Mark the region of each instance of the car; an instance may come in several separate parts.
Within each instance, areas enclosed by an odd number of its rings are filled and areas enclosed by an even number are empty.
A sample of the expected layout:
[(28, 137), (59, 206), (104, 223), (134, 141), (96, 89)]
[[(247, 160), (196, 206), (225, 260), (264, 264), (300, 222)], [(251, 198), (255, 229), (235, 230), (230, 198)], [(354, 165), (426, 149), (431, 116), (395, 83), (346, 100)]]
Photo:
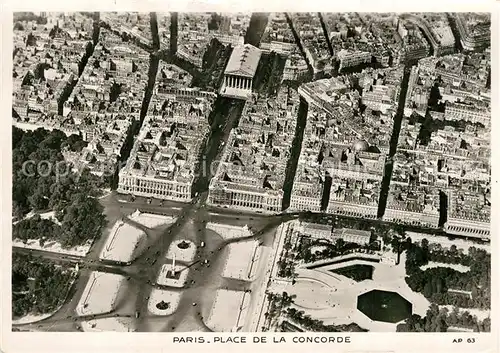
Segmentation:
[(157, 259), (155, 259), (152, 263), (153, 266), (157, 261)]
[(236, 220), (240, 220), (240, 217), (236, 217)]
[(203, 241), (201, 241), (200, 246), (200, 247), (204, 248), (202, 247), (205, 247), (205, 242)]
[(195, 284), (195, 281), (193, 280), (192, 279), (191, 284)]
[(195, 302), (192, 303), (193, 306), (197, 306), (197, 303)]
[(157, 257), (160, 253), (160, 251), (157, 251), (155, 254)]
[(150, 297), (148, 296), (144, 299), (149, 300)]
[(117, 314), (114, 315), (117, 317), (121, 316), (117, 313)]
[(127, 280), (130, 280), (131, 278), (131, 276), (129, 276), (128, 275)]

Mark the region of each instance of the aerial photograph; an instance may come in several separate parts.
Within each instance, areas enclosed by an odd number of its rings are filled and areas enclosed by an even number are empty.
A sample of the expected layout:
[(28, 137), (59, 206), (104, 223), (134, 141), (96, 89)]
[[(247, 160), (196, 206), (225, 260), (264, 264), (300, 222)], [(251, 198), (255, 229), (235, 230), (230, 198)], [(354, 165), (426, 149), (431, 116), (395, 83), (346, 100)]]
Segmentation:
[(491, 332), (491, 248), (490, 244), (491, 196), (491, 13), (343, 13), (17, 12), (13, 13), (12, 172), (12, 331), (44, 332)]

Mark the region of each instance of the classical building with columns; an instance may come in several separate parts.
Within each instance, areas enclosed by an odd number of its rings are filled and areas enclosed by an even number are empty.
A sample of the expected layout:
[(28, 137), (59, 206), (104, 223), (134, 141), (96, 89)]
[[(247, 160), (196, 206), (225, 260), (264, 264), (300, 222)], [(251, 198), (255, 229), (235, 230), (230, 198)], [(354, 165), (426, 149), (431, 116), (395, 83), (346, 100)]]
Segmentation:
[(256, 72), (261, 55), (261, 50), (249, 44), (237, 46), (234, 48), (224, 73), (224, 79), (220, 91), (221, 95), (235, 98), (248, 99), (252, 97), (253, 78)]

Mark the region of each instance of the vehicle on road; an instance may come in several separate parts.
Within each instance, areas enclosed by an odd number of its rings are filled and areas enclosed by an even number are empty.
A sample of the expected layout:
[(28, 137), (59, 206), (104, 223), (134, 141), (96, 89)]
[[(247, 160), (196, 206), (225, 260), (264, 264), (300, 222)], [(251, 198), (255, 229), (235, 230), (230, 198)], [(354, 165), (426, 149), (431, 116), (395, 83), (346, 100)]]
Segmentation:
[(147, 201), (147, 204), (151, 204), (152, 203), (152, 199), (150, 197)]
[(131, 276), (129, 276), (128, 275), (127, 280), (130, 280), (131, 278)]
[(200, 247), (203, 247), (201, 248), (205, 247), (205, 243), (203, 240), (200, 244)]
[(203, 263), (206, 264), (210, 263), (209, 262), (208, 258), (207, 260), (206, 258)]
[(198, 304), (195, 302), (193, 302), (192, 305), (195, 306)]
[(135, 312), (135, 317), (136, 319), (140, 317), (140, 312), (138, 311)]

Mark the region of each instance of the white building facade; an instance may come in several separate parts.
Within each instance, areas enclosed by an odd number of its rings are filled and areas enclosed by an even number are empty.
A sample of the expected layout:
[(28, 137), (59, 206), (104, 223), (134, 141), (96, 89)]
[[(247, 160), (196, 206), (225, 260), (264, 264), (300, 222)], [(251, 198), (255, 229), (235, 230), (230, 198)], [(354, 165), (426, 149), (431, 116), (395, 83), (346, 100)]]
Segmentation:
[(261, 55), (261, 50), (249, 44), (237, 46), (234, 48), (224, 73), (224, 79), (220, 91), (220, 95), (234, 98), (247, 99), (251, 98), (252, 94), (253, 81)]

